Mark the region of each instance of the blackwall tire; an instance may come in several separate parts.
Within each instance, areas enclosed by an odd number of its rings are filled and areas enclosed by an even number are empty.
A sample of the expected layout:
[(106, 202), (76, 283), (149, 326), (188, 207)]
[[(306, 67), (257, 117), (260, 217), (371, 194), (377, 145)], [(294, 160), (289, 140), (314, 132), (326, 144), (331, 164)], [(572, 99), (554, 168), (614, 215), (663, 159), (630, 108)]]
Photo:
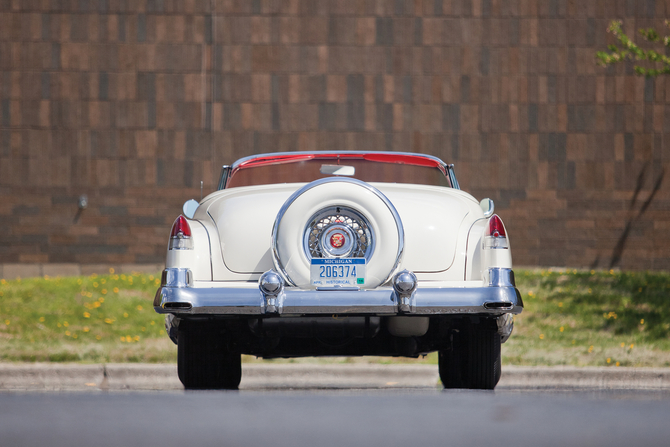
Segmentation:
[(178, 377), (186, 389), (238, 389), (241, 378), (241, 354), (228, 351), (224, 339), (215, 331), (193, 325), (184, 327), (180, 327), (178, 334)]
[(389, 279), (399, 264), (404, 243), (404, 234), (399, 215), (391, 203), (380, 191), (368, 184), (354, 179), (333, 177), (315, 181), (304, 186), (289, 198), (276, 218), (273, 230), (273, 259), (275, 267), (288, 283), (301, 288), (314, 288), (310, 281), (310, 259), (305, 251), (304, 244), (305, 229), (311, 217), (330, 207), (350, 208), (364, 217), (372, 230), (375, 241), (374, 250), (366, 264), (365, 282), (360, 288), (375, 288)]
[(451, 349), (439, 350), (438, 357), (439, 375), (445, 389), (456, 388), (494, 390), (501, 377), (501, 337), (496, 331), (477, 328), (463, 328), (459, 331), (452, 333)]
[(499, 381), (501, 374), (501, 339), (497, 331), (485, 330), (475, 330), (470, 333), (468, 339), (468, 356), (466, 369), (467, 387), (471, 389), (482, 389), (493, 390)]

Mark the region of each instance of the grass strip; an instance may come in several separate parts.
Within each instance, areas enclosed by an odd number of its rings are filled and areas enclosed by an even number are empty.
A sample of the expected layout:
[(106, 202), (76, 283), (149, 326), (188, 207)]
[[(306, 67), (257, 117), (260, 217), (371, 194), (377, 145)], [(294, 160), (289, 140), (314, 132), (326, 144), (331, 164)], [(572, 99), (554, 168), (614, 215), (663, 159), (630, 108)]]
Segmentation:
[[(516, 270), (517, 284), (525, 303), (525, 311), (515, 318), (515, 330), (509, 341), (503, 345), (503, 363), (517, 365), (626, 366), (670, 366), (670, 307), (667, 302), (670, 291), (670, 274), (663, 272), (590, 271), (567, 269)], [(138, 274), (117, 274), (111, 269), (109, 275), (0, 280), (0, 361), (103, 362), (176, 362), (176, 347), (165, 334), (162, 316), (153, 311), (152, 300), (159, 283), (158, 275)], [(436, 363), (436, 354), (420, 359), (375, 358), (301, 359), (284, 361), (313, 362), (417, 362)], [(255, 361), (250, 356), (244, 361)]]

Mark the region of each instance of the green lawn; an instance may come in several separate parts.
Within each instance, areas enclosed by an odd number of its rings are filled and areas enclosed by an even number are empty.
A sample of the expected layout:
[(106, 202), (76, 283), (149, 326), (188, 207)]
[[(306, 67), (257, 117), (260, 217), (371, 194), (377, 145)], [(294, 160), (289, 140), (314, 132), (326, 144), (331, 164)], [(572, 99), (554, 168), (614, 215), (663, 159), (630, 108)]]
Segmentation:
[[(585, 271), (569, 270), (517, 270), (517, 283), (527, 307), (522, 314), (515, 317), (515, 331), (503, 348), (504, 364), (527, 365), (632, 366), (670, 366), (670, 308), (667, 304), (670, 287), (670, 273)], [(113, 272), (101, 276), (0, 280), (0, 361), (146, 362), (176, 362), (176, 348), (165, 334), (162, 317), (153, 311), (152, 300), (159, 281), (157, 275), (134, 274), (120, 275)], [(414, 360), (366, 358), (362, 361), (437, 362), (433, 353), (424, 359)], [(361, 359), (331, 359), (330, 361), (361, 361)]]

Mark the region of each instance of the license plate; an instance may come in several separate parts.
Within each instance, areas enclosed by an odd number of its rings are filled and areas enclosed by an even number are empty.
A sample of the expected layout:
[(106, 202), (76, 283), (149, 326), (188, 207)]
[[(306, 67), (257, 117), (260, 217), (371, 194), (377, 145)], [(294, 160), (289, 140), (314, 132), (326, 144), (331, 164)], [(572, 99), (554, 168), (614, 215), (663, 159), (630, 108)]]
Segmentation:
[(310, 277), (312, 286), (323, 287), (339, 287), (337, 286), (359, 287), (363, 285), (365, 281), (365, 258), (319, 258), (311, 260)]

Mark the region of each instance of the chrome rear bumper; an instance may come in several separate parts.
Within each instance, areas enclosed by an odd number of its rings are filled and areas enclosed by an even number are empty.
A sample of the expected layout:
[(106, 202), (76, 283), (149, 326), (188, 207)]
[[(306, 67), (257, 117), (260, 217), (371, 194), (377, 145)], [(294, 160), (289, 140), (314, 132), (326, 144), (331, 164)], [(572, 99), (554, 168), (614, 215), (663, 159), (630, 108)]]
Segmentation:
[[(159, 313), (167, 313), (182, 316), (201, 314), (250, 316), (267, 315), (297, 316), (302, 315), (428, 315), (483, 314), (496, 315), (521, 313), (523, 306), (522, 299), (514, 284), (513, 274), (496, 275), (487, 287), (453, 287), (431, 288), (418, 287), (410, 296), (399, 296), (392, 286), (371, 290), (303, 290), (285, 287), (278, 295), (264, 295), (259, 288), (236, 288), (230, 287), (208, 288), (194, 288), (183, 282), (175, 287), (164, 285), (159, 288), (154, 299), (154, 308)], [(511, 279), (507, 281), (499, 279), (503, 276)]]

